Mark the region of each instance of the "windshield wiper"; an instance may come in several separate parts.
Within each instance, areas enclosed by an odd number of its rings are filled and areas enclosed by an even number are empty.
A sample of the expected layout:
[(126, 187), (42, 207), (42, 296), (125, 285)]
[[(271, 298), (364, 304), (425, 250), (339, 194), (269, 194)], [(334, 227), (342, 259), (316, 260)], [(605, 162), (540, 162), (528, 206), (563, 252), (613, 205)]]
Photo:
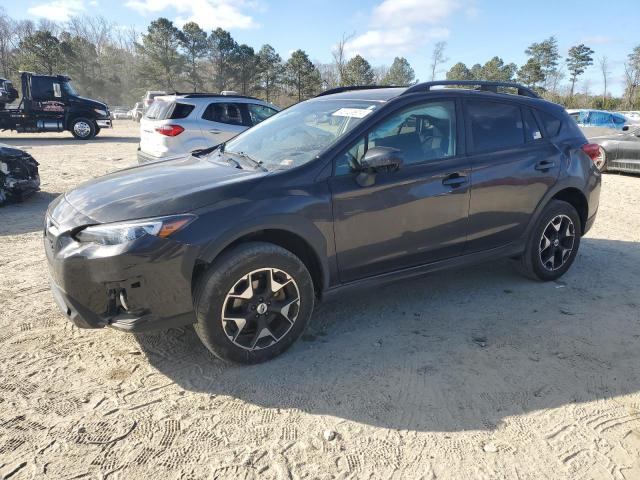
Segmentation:
[(243, 152), (238, 152), (226, 151), (225, 149), (225, 154), (229, 155), (229, 154), (237, 156), (245, 159), (249, 161), (254, 165), (256, 169), (259, 169), (266, 172), (269, 170), (263, 166), (263, 162), (261, 161), (256, 160), (249, 155)]

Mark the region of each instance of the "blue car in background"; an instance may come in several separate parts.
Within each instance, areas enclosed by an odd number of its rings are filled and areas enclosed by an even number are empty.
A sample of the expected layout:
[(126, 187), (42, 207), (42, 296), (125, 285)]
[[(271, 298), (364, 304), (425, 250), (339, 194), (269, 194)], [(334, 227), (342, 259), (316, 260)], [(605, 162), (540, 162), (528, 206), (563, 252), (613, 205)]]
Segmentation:
[(623, 127), (631, 123), (623, 114), (609, 111), (585, 109), (577, 109), (575, 110), (568, 110), (569, 115), (581, 126), (599, 127), (623, 130)]

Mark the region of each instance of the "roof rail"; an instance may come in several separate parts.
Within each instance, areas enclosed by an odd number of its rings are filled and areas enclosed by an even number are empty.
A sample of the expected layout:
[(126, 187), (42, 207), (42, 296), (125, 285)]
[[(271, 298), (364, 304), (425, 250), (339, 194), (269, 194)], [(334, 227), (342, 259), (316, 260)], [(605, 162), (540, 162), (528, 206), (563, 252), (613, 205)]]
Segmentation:
[(315, 98), (328, 95), (340, 93), (348, 91), (352, 91), (373, 89), (394, 88), (404, 88), (399, 86), (389, 85), (359, 85), (357, 86), (346, 86), (333, 88), (322, 92), (315, 96)]
[(442, 81), (432, 81), (419, 83), (410, 87), (402, 93), (402, 95), (419, 92), (430, 91), (431, 87), (438, 86), (475, 86), (477, 90), (498, 93), (498, 87), (512, 88), (516, 89), (518, 95), (534, 98), (540, 98), (538, 94), (531, 89), (519, 84), (510, 82), (488, 81), (466, 80), (444, 80)]
[(176, 91), (171, 93), (167, 93), (167, 95), (171, 95), (182, 96), (185, 98), (197, 98), (202, 97), (206, 98), (211, 97), (239, 98), (243, 98), (255, 100), (261, 100), (255, 97), (242, 95), (238, 94), (239, 95), (226, 95), (211, 93), (201, 92), (203, 93), (197, 92), (180, 92)]

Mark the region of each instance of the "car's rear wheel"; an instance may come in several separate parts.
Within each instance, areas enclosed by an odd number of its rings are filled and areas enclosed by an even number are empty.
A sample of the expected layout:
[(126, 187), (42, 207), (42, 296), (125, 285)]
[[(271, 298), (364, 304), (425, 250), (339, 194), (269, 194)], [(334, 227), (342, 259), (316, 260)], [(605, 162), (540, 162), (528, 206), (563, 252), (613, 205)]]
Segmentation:
[(595, 158), (594, 163), (597, 169), (601, 172), (605, 172), (607, 169), (606, 164), (607, 158), (607, 154), (603, 147), (599, 146), (599, 155)]
[(85, 140), (93, 138), (96, 134), (96, 128), (95, 122), (89, 119), (82, 117), (80, 117), (73, 120), (71, 124), (70, 129), (73, 135), (76, 139)]
[(520, 259), (524, 273), (531, 278), (543, 281), (550, 281), (559, 278), (569, 269), (576, 257), (580, 242), (581, 234), (581, 224), (579, 216), (575, 208), (567, 202), (552, 199), (544, 209), (531, 233), (525, 252)]
[(243, 243), (225, 253), (215, 261), (199, 281), (195, 294), (196, 325), (195, 329), (200, 339), (209, 350), (221, 359), (242, 363), (258, 363), (275, 357), (288, 348), (303, 332), (310, 319), (314, 304), (314, 291), (312, 279), (303, 262), (289, 251), (273, 244), (259, 242)]

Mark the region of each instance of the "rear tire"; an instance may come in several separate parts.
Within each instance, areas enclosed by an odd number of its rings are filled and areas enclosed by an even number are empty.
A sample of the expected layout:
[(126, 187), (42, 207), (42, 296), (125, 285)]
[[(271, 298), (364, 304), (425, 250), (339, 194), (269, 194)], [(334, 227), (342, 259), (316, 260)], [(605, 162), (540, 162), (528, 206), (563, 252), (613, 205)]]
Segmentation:
[(602, 172), (606, 172), (607, 170), (607, 164), (606, 166), (607, 158), (607, 153), (605, 149), (603, 147), (599, 146), (599, 156), (595, 159), (594, 164), (599, 171)]
[(543, 281), (551, 281), (560, 278), (571, 266), (577, 254), (582, 233), (582, 228), (580, 218), (575, 208), (569, 203), (558, 200), (551, 200), (544, 209), (530, 234), (525, 251), (520, 260), (522, 273), (533, 279)]
[(289, 251), (273, 244), (260, 242), (242, 243), (219, 256), (198, 282), (194, 296), (196, 316), (195, 331), (205, 346), (215, 355), (224, 360), (240, 363), (259, 363), (270, 359), (284, 352), (302, 333), (310, 320), (314, 305), (314, 289), (311, 277), (304, 263)]
[(70, 131), (76, 139), (85, 140), (91, 139), (96, 135), (96, 131), (97, 127), (94, 121), (83, 117), (79, 117), (72, 120), (70, 127)]

